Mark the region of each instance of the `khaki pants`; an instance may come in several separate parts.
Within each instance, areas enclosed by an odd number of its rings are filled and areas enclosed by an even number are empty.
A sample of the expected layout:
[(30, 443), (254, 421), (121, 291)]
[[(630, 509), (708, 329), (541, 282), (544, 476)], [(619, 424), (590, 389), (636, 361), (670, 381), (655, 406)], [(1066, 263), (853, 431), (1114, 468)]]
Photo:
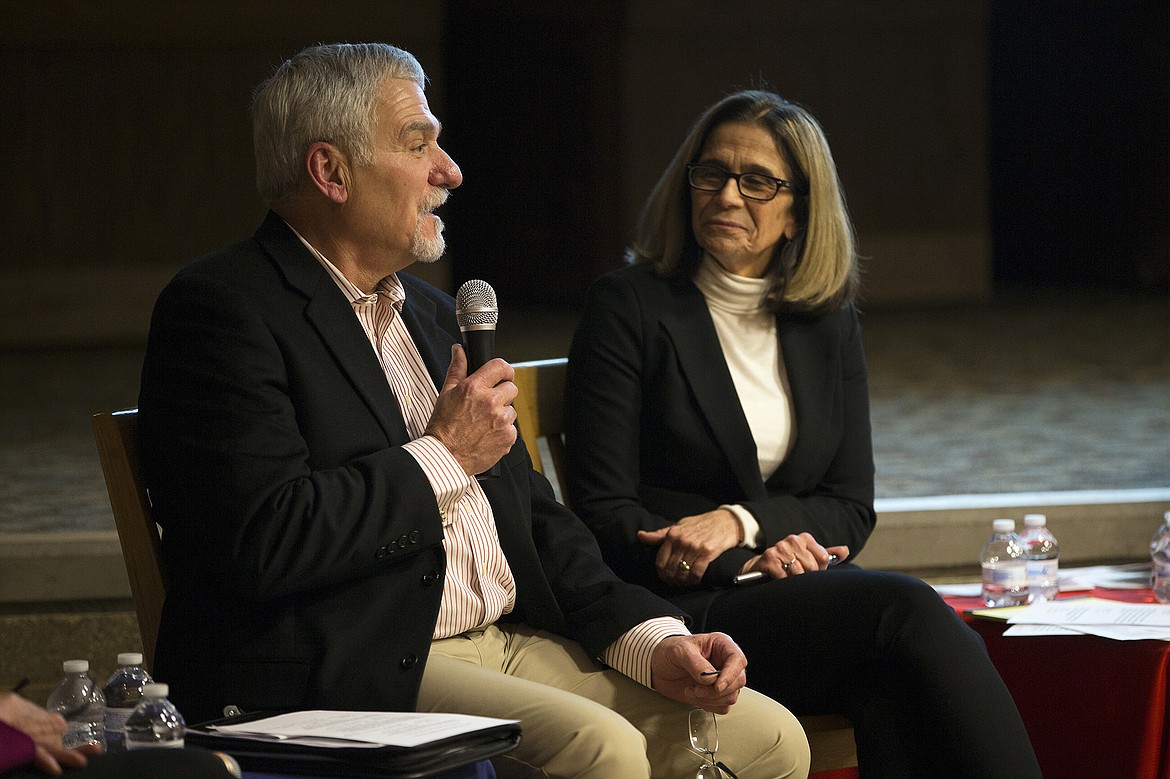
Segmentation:
[[(504, 624), (433, 642), (419, 697), (419, 711), (446, 711), (521, 720), (523, 736), (517, 749), (493, 761), (501, 778), (527, 776), (591, 779), (637, 779), (641, 777), (692, 779), (705, 760), (689, 748), (688, 706), (669, 699), (611, 669), (600, 670), (580, 646), (568, 639), (524, 626)], [(810, 758), (808, 744), (800, 724), (788, 710), (761, 694), (745, 688), (729, 714), (718, 716), (718, 758), (742, 779), (798, 779), (807, 776)]]

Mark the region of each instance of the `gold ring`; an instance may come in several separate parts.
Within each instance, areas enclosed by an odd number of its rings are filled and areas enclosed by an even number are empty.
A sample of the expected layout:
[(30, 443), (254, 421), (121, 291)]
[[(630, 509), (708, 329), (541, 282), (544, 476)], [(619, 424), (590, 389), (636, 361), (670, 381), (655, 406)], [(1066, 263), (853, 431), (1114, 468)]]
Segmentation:
[(786, 563), (782, 563), (782, 568), (787, 572), (792, 564), (793, 565), (797, 560), (796, 556), (794, 556), (793, 559)]
[(686, 571), (691, 571), (691, 564), (684, 560), (679, 560), (679, 567)]

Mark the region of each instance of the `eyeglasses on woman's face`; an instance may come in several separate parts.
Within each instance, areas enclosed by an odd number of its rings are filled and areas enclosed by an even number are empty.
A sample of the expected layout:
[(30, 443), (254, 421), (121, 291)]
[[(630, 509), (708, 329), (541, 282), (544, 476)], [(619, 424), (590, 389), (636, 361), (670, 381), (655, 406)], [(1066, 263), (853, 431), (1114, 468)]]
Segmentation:
[(774, 198), (782, 188), (793, 189), (790, 181), (757, 173), (733, 173), (718, 166), (705, 164), (691, 164), (686, 167), (690, 187), (701, 191), (716, 192), (722, 191), (729, 179), (734, 179), (740, 194), (745, 198), (765, 202)]

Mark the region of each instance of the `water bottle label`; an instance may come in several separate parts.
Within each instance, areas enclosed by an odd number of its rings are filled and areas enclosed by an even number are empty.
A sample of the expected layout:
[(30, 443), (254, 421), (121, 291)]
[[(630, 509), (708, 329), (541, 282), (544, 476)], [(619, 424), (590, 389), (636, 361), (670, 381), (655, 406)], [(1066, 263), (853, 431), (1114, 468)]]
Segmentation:
[(104, 745), (104, 739), (97, 722), (89, 723), (90, 722), (68, 721), (67, 730), (63, 737), (62, 743), (67, 748), (77, 748), (92, 743)]
[(169, 741), (156, 741), (138, 742), (127, 739), (126, 744), (127, 750), (151, 748), (184, 748), (184, 739), (181, 738)]
[(984, 565), (983, 570), (983, 580), (985, 584), (1012, 589), (1019, 587), (1025, 587), (1027, 583), (1027, 568), (1022, 565), (1018, 565), (994, 567)]
[(124, 737), (123, 728), (133, 711), (133, 708), (106, 708), (104, 723), (107, 751), (114, 752), (124, 750)]
[(1055, 581), (1058, 577), (1059, 562), (1055, 560), (1031, 560), (1027, 562), (1026, 570), (1028, 578), (1034, 580)]

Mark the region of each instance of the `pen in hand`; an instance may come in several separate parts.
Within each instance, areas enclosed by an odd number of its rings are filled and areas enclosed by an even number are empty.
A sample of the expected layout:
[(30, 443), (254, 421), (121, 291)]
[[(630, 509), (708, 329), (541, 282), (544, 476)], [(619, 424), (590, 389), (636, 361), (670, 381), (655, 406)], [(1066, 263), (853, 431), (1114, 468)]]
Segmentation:
[[(739, 586), (755, 584), (769, 580), (769, 578), (763, 571), (752, 571), (747, 573), (737, 575), (733, 579), (733, 584)], [(840, 562), (840, 558), (835, 554), (830, 553), (828, 560), (826, 562), (826, 567), (834, 566)]]

